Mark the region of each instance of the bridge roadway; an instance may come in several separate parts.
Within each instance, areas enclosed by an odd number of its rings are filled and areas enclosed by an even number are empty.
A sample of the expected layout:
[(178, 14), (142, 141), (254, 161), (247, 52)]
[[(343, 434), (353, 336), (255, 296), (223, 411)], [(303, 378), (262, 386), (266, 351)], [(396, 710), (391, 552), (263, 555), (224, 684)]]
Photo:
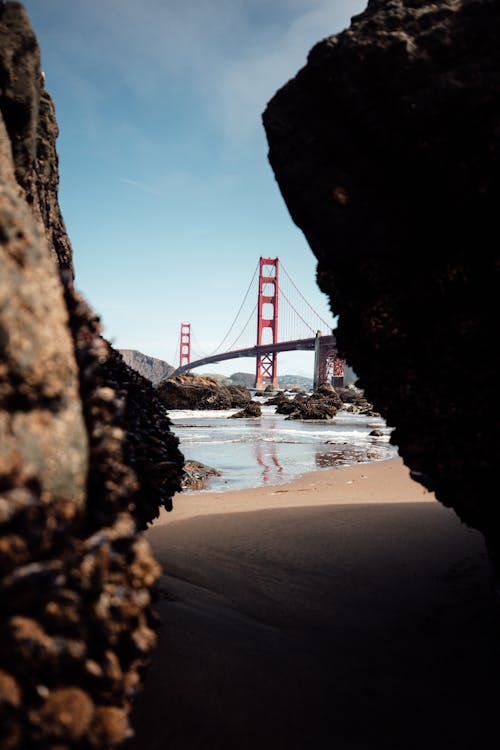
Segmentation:
[[(179, 375), (201, 366), (212, 363), (216, 363), (227, 360), (245, 357), (254, 357), (271, 353), (299, 350), (306, 351), (314, 351), (316, 344), (316, 337), (308, 338), (251, 347), (213, 355), (197, 360), (176, 369), (169, 377)], [(321, 336), (321, 342), (322, 346), (335, 347), (336, 343), (335, 336), (331, 335)]]

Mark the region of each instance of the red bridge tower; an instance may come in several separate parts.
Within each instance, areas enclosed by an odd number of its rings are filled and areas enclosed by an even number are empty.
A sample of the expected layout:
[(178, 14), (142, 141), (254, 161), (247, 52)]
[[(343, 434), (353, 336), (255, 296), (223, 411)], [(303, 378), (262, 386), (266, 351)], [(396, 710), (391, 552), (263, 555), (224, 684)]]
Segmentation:
[(191, 325), (188, 323), (181, 323), (180, 336), (180, 354), (179, 367), (189, 364), (191, 361)]
[[(259, 264), (259, 276), (257, 318), (257, 346), (278, 343), (278, 258), (273, 259), (260, 257)], [(261, 390), (270, 384), (274, 387), (278, 387), (277, 372), (277, 353), (270, 352), (262, 355), (257, 355), (255, 388)]]

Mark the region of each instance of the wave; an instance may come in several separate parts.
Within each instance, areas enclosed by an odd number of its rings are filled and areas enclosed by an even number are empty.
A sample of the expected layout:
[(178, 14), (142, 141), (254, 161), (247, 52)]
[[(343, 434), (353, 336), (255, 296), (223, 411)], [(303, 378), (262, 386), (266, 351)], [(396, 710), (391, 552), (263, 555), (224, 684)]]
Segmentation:
[(207, 419), (222, 418), (230, 416), (238, 411), (240, 409), (232, 408), (234, 409), (220, 410), (169, 410), (168, 415), (171, 420), (183, 419)]
[(294, 440), (292, 436), (283, 436), (277, 435), (269, 436), (256, 433), (252, 435), (219, 436), (215, 437), (211, 435), (190, 433), (186, 436), (180, 436), (181, 449), (185, 445), (213, 445), (229, 443), (254, 444), (297, 445), (327, 445), (338, 446), (349, 445), (359, 448), (366, 448), (374, 444), (389, 444), (390, 435), (376, 437), (360, 435), (355, 436), (351, 433), (342, 435), (323, 435), (321, 442), (309, 434), (298, 434)]

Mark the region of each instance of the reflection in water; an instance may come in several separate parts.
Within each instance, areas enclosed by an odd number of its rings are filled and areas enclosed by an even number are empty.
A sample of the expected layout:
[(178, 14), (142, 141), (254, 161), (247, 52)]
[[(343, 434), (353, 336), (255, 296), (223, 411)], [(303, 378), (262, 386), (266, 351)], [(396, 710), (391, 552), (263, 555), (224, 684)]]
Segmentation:
[(279, 461), (276, 444), (270, 443), (263, 444), (261, 443), (255, 443), (255, 454), (257, 462), (262, 468), (262, 478), (264, 483), (268, 483), (272, 477), (270, 476), (272, 467), (264, 459), (270, 459), (277, 469), (276, 474), (280, 476), (283, 472), (283, 468)]
[[(286, 420), (284, 416), (275, 414), (275, 407), (263, 405), (262, 417), (255, 419), (228, 419), (232, 412), (192, 412), (184, 411), (170, 412), (175, 431), (181, 442), (181, 448), (187, 460), (196, 460), (218, 469), (222, 474), (209, 480), (205, 491), (221, 491), (279, 484), (316, 469), (326, 469), (394, 457), (398, 451), (389, 442), (391, 430), (382, 419), (340, 412), (334, 421), (323, 423)], [(376, 438), (370, 434), (374, 428), (384, 433)]]

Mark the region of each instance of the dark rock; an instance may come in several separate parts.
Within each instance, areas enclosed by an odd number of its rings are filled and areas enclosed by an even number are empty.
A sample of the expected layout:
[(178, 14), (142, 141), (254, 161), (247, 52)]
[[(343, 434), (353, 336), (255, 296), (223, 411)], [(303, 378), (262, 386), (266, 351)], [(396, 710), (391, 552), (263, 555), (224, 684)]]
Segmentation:
[(354, 387), (348, 388), (337, 387), (336, 390), (337, 393), (344, 404), (358, 404), (367, 400), (364, 397), (363, 392), (359, 389)]
[(276, 394), (276, 395), (266, 399), (266, 405), (276, 405), (278, 406), (284, 403), (289, 403), (290, 399), (286, 395), (285, 393), (281, 392)]
[(325, 384), (309, 395), (297, 394), (292, 400), (284, 396), (275, 400), (276, 405), (276, 414), (286, 414), (288, 419), (321, 420), (330, 420), (343, 406), (343, 404), (333, 387), (329, 384)]
[(328, 382), (326, 382), (317, 387), (315, 394), (328, 395), (336, 392), (332, 384)]
[(150, 605), (160, 570), (139, 530), (158, 514), (159, 506), (171, 507), (171, 496), (180, 489), (183, 460), (165, 411), (150, 383), (126, 366), (119, 354), (102, 338), (100, 322), (73, 288), (71, 250), (57, 202), (58, 175), (55, 142), (57, 131), (52, 103), (43, 87), (37, 43), (21, 4), (0, 4), (0, 744), (2, 748), (109, 750), (122, 742), (128, 732), (128, 716), (156, 640), (157, 618)]
[(349, 30), (320, 42), (311, 50), (306, 66), (273, 97), (264, 114), (270, 161), (293, 221), (303, 230), (318, 261), (318, 284), (330, 297), (332, 310), (340, 317), (336, 334), (340, 351), (360, 378), (358, 383), (389, 424), (396, 426), (392, 439), (412, 473), (446, 505), (453, 506), (460, 518), (498, 541), (500, 537), (500, 511), (490, 487), (496, 486), (497, 444), (490, 405), (496, 401), (496, 363), (493, 351), (496, 338), (497, 244), (490, 239), (497, 234), (500, 143), (500, 48), (495, 30), (500, 27), (500, 5), (494, 0), (449, 0), (441, 3), (379, 0), (354, 19)]
[(184, 472), (182, 482), (182, 489), (187, 491), (190, 490), (199, 490), (204, 488), (208, 480), (213, 476), (221, 476), (221, 471), (197, 461), (186, 461), (184, 467)]
[[(287, 415), (291, 414), (297, 410), (299, 404), (303, 401), (303, 397), (297, 396), (292, 400), (284, 396), (280, 400), (276, 402), (277, 404), (275, 413)], [(272, 402), (270, 400), (268, 403)]]
[(158, 396), (167, 409), (223, 410), (246, 405), (251, 399), (249, 392), (246, 388), (234, 385), (228, 386), (223, 385), (213, 378), (205, 376), (198, 376), (191, 374), (186, 374), (168, 378), (160, 382), (157, 389)]
[(226, 385), (227, 388), (231, 396), (233, 408), (245, 407), (252, 402), (252, 398), (250, 393), (248, 389), (244, 386), (240, 385)]
[(335, 407), (336, 410), (342, 409), (343, 403), (333, 387), (328, 383), (322, 385), (307, 398), (306, 401), (311, 402), (316, 402), (318, 401), (327, 403)]
[(381, 430), (375, 429), (369, 433), (369, 436), (376, 437), (382, 437), (384, 434)]
[(336, 388), (337, 395), (338, 395), (347, 410), (353, 413), (369, 416), (379, 417), (380, 416), (379, 412), (375, 410), (373, 406), (365, 397), (363, 391), (355, 387), (351, 388)]
[(314, 401), (310, 399), (297, 405), (287, 418), (287, 420), (330, 420), (337, 413), (338, 409), (333, 405), (325, 400), (318, 400)]
[(90, 444), (91, 465), (89, 469), (87, 511), (89, 523), (95, 528), (110, 521), (119, 510), (132, 512), (139, 528), (144, 529), (159, 513), (159, 508), (163, 506), (170, 511), (172, 507), (172, 495), (180, 489), (183, 459), (178, 447), (178, 440), (170, 431), (171, 423), (166, 410), (150, 382), (126, 365), (121, 356), (101, 335), (101, 324), (81, 296), (72, 289), (71, 281), (67, 280), (65, 294), (81, 377), (81, 391)]
[(20, 3), (9, 2), (0, 6), (0, 107), (11, 145), (16, 179), (35, 218), (45, 233), (49, 248), (54, 255), (60, 268), (73, 272), (72, 250), (58, 203), (58, 189), (59, 181), (56, 142), (58, 131), (53, 102), (44, 87), (40, 66), (40, 51), (26, 12)]
[(9, 153), (10, 149), (3, 122), (0, 115), (0, 287), (0, 472), (9, 470), (15, 461), (32, 465), (44, 489), (53, 494), (55, 498), (72, 498), (77, 505), (84, 502), (87, 467), (87, 439), (79, 398), (79, 382), (71, 335), (67, 328), (67, 313), (57, 270), (49, 253), (46, 240), (25, 202), (20, 198)]
[(227, 418), (256, 418), (261, 416), (262, 412), (261, 407), (258, 403), (254, 402), (249, 402), (245, 407), (245, 408)]

